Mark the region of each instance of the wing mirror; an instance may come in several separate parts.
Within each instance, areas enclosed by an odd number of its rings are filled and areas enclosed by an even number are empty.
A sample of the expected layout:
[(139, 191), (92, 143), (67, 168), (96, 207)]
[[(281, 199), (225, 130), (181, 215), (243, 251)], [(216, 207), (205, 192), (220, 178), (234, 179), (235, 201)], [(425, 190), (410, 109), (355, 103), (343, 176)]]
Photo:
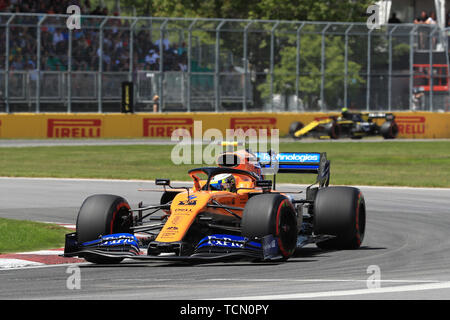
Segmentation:
[(272, 181), (270, 180), (260, 180), (256, 181), (256, 187), (260, 187), (264, 190), (270, 190), (272, 187)]
[(156, 179), (155, 182), (156, 185), (161, 186), (170, 186), (170, 179)]

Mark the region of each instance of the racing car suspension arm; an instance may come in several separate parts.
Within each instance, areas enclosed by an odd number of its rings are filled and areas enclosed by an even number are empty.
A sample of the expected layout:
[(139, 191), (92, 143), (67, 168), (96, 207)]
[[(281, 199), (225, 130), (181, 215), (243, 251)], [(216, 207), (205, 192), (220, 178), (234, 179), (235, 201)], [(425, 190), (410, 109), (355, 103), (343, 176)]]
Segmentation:
[(164, 223), (160, 223), (158, 224), (146, 225), (140, 226), (136, 226), (129, 228), (136, 232), (140, 232), (149, 231), (153, 230), (160, 229), (164, 226)]
[[(164, 209), (169, 210), (170, 208), (171, 202), (161, 205), (154, 206), (154, 205), (149, 206), (145, 207), (142, 206), (142, 202), (139, 203), (139, 208), (137, 209), (130, 209), (129, 212), (138, 212), (138, 216), (136, 222), (141, 223), (147, 217), (154, 214), (155, 213), (162, 209)], [(155, 209), (155, 210), (143, 216), (142, 213), (145, 210), (153, 210), (151, 209)], [(164, 216), (157, 220), (162, 220), (166, 217)]]
[[(132, 212), (136, 212), (150, 210), (154, 209), (161, 210), (170, 210), (170, 205), (171, 203), (172, 202), (161, 205), (152, 205), (145, 207), (143, 207), (135, 209), (131, 209), (128, 211)], [(147, 216), (150, 215), (149, 213)]]
[(242, 219), (240, 216), (230, 210), (244, 210), (243, 208), (239, 207), (224, 206), (221, 204), (214, 200), (212, 202), (214, 203), (210, 204), (207, 204), (207, 207), (224, 209), (227, 212), (240, 220)]
[(241, 232), (241, 229), (236, 227), (226, 226), (214, 224), (208, 224), (207, 226), (210, 228), (219, 229), (228, 231), (237, 232)]

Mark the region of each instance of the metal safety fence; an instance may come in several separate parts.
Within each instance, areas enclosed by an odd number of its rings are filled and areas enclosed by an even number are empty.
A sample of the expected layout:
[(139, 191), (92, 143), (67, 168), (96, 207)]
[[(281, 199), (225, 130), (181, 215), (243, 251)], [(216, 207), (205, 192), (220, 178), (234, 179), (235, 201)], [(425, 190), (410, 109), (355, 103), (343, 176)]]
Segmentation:
[(0, 112), (120, 112), (121, 82), (133, 82), (135, 112), (153, 111), (153, 104), (158, 103), (160, 112), (179, 111), (331, 111), (346, 107), (359, 110), (449, 110), (449, 45), (450, 29), (441, 29), (436, 25), (396, 24), (383, 25), (376, 29), (369, 29), (365, 23), (316, 22), (135, 17), (81, 16), (81, 29), (69, 30), (66, 15), (18, 14), (0, 13)]

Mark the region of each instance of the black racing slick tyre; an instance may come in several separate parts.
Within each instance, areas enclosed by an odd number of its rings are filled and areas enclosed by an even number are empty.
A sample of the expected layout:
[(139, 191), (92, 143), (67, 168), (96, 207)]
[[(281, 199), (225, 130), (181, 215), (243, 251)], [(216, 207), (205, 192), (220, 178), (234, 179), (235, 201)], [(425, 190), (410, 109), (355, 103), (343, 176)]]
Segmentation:
[[(80, 244), (98, 239), (99, 237), (115, 233), (132, 233), (131, 229), (132, 223), (132, 216), (129, 211), (130, 207), (127, 201), (123, 198), (119, 196), (103, 194), (89, 196), (83, 203), (79, 211), (76, 224), (76, 230), (78, 242)], [(87, 261), (100, 264), (111, 263), (120, 263), (124, 258), (114, 258), (86, 255), (84, 257)]]
[(384, 139), (394, 139), (397, 137), (399, 130), (398, 126), (395, 121), (386, 121), (381, 125), (380, 132)]
[(324, 249), (356, 249), (360, 247), (364, 238), (366, 218), (366, 211), (364, 197), (359, 189), (351, 187), (329, 187), (318, 190), (314, 204), (314, 233), (318, 235), (332, 235), (336, 237), (317, 243), (318, 247)]
[(279, 252), (283, 258), (287, 259), (295, 252), (297, 240), (297, 221), (295, 211), (289, 199), (283, 195), (277, 194), (263, 194), (251, 197), (245, 206), (241, 223), (242, 235), (249, 238), (262, 237), (269, 235), (273, 235), (278, 241)]
[(335, 140), (340, 138), (340, 126), (334, 121), (331, 122), (325, 125), (325, 130), (326, 134), (328, 134), (331, 139), (335, 139)]
[(297, 131), (301, 130), (304, 126), (302, 122), (292, 122), (289, 129), (289, 133), (292, 138), (296, 139), (300, 139), (302, 137), (296, 137), (295, 134)]

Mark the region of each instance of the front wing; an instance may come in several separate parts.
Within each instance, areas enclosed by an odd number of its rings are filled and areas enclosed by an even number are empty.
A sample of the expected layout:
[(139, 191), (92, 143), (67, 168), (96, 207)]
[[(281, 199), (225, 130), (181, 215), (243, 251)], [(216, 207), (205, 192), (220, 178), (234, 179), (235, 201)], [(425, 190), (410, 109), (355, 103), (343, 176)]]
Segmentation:
[[(145, 248), (140, 245), (139, 241), (134, 235), (122, 233), (100, 237), (99, 239), (81, 244), (77, 244), (76, 233), (66, 234), (66, 242), (63, 257), (80, 257), (93, 256), (113, 258), (128, 258), (140, 261), (157, 261), (180, 262), (196, 263), (233, 261), (243, 259), (270, 261), (276, 261), (284, 259), (279, 253), (277, 238), (271, 235), (266, 236), (259, 239), (249, 239), (241, 236), (218, 234), (208, 236), (199, 241), (195, 249), (194, 253), (188, 256), (182, 256), (162, 254), (155, 256), (146, 254)], [(332, 236), (298, 236), (297, 248), (300, 248), (307, 244), (326, 240)]]

